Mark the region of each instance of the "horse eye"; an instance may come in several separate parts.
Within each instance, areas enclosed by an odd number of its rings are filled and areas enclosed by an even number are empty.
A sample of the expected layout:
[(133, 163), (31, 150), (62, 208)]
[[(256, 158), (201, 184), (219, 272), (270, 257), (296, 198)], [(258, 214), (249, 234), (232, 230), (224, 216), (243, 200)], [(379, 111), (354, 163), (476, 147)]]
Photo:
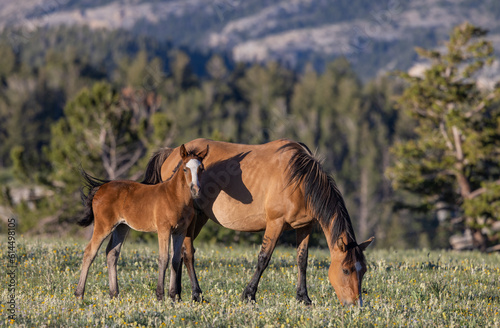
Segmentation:
[(185, 172), (187, 172), (187, 169), (185, 168), (182, 170)]
[(343, 270), (344, 275), (349, 275), (350, 272), (348, 271), (350, 270), (344, 269)]

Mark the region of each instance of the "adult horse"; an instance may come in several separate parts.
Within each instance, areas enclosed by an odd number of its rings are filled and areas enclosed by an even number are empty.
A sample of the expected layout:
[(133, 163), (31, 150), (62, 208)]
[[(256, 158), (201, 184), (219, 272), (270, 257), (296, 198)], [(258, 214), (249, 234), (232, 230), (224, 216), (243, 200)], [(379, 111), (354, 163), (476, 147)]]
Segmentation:
[(193, 199), (199, 198), (200, 192), (199, 174), (203, 171), (203, 160), (209, 149), (207, 145), (202, 152), (188, 151), (183, 145), (179, 147), (178, 156), (179, 160), (167, 181), (154, 185), (141, 184), (137, 182), (120, 180), (110, 181), (101, 180), (92, 177), (82, 170), (82, 174), (90, 192), (86, 195), (82, 193), (85, 209), (84, 217), (77, 223), (83, 226), (87, 226), (94, 222), (93, 235), (85, 250), (80, 278), (75, 293), (78, 298), (83, 298), (88, 270), (105, 238), (112, 233), (112, 236), (106, 249), (110, 292), (110, 297), (118, 296), (117, 271), (116, 266), (122, 244), (130, 228), (139, 231), (158, 233), (159, 251), (159, 273), (156, 293), (158, 300), (162, 300), (164, 295), (164, 279), (169, 260), (169, 249), (171, 234), (173, 247), (172, 268), (176, 273), (180, 268), (181, 258), (181, 247), (188, 228), (195, 214)]
[[(361, 244), (357, 244), (351, 221), (342, 196), (333, 179), (324, 170), (305, 145), (288, 140), (280, 140), (261, 145), (248, 145), (214, 141), (206, 139), (197, 139), (185, 144), (190, 147), (197, 148), (210, 146), (210, 153), (205, 160), (206, 171), (201, 180), (202, 188), (200, 198), (194, 203), (198, 210), (197, 216), (188, 230), (183, 247), (183, 257), (192, 285), (192, 296), (194, 300), (201, 300), (201, 292), (194, 269), (194, 254), (193, 241), (209, 218), (227, 228), (240, 231), (265, 231), (256, 269), (252, 278), (243, 293), (242, 299), (254, 300), (260, 278), (268, 264), (279, 237), (283, 230), (296, 229), (297, 239), (298, 281), (296, 299), (310, 305), (306, 284), (306, 274), (308, 251), (308, 244), (313, 224), (318, 221), (325, 235), (330, 250), (331, 262), (328, 273), (329, 280), (342, 304), (362, 304), (361, 289), (362, 278), (367, 269), (363, 252), (372, 241), (373, 237)], [(179, 158), (178, 151), (166, 148), (153, 155), (148, 165), (144, 182), (153, 184), (161, 181), (170, 176)], [(180, 297), (180, 274), (172, 271), (170, 284), (172, 288), (171, 293), (177, 292)]]

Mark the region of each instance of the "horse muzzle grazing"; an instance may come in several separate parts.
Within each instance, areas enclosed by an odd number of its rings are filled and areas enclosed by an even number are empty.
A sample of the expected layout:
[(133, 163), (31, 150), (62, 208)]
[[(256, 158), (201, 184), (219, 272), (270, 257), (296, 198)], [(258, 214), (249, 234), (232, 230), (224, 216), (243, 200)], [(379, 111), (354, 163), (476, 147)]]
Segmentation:
[(357, 298), (351, 299), (342, 299), (341, 302), (343, 306), (357, 306), (362, 307), (363, 305), (362, 296), (360, 293)]

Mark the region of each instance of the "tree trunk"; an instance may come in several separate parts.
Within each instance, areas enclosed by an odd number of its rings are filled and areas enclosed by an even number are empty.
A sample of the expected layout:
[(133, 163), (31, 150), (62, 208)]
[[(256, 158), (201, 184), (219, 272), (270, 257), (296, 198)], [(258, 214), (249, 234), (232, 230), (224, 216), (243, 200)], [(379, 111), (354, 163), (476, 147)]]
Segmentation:
[(480, 250), (481, 252), (485, 252), (487, 248), (487, 239), (485, 235), (480, 231), (482, 230), (474, 229), (473, 232), (473, 243), (475, 248)]
[(367, 237), (368, 233), (368, 217), (369, 211), (368, 206), (369, 199), (368, 174), (368, 170), (364, 167), (361, 168), (360, 181), (359, 204), (359, 213), (358, 211), (359, 219), (358, 224), (359, 228), (359, 232), (360, 236), (357, 238), (363, 240)]

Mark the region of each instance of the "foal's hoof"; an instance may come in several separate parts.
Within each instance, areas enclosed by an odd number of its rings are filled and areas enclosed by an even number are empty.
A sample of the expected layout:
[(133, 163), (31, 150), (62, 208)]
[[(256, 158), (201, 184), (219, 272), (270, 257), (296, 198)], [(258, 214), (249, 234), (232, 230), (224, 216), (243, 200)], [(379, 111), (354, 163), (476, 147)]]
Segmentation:
[(182, 301), (181, 298), (180, 294), (173, 293), (169, 293), (169, 296), (173, 303), (174, 302), (180, 302)]
[(162, 294), (156, 293), (157, 299), (159, 301), (163, 301), (164, 299), (164, 294)]
[(199, 303), (209, 303), (208, 299), (204, 298), (201, 293), (197, 294), (192, 294), (192, 301)]

